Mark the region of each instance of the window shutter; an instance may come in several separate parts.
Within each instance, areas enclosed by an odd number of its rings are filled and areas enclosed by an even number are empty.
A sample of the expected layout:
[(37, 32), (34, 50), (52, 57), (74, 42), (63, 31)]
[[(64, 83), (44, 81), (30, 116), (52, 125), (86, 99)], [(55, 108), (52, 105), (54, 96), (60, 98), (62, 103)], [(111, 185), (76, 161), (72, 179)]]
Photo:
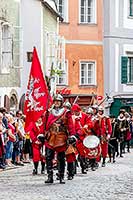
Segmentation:
[(2, 36), (1, 41), (1, 73), (6, 74), (6, 73), (10, 73), (10, 68), (12, 65), (12, 27), (9, 25), (11, 24), (9, 24), (5, 22), (5, 23), (2, 24), (2, 33), (1, 38)]
[(11, 65), (15, 68), (21, 68), (22, 66), (22, 28), (19, 26), (14, 26), (13, 29), (13, 40), (12, 51), (12, 55), (13, 65)]
[(121, 59), (121, 83), (127, 83), (127, 67), (128, 61), (128, 57), (124, 56), (122, 56)]
[(0, 25), (0, 71), (1, 73), (2, 65), (2, 29)]
[(129, 16), (132, 16), (133, 15), (132, 10), (133, 1), (131, 0), (129, 0), (129, 4), (130, 8), (128, 9), (130, 9), (130, 13)]

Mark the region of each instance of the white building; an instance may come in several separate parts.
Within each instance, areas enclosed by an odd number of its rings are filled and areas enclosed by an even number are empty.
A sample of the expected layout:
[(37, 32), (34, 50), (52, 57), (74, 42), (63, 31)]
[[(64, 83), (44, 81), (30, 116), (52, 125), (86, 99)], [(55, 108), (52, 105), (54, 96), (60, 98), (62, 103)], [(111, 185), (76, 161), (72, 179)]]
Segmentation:
[(111, 98), (106, 104), (106, 110), (112, 114), (118, 115), (119, 109), (124, 107), (128, 112), (133, 105), (133, 0), (104, 0), (104, 71), (105, 91)]
[[(59, 36), (58, 31), (58, 24), (60, 19), (62, 19), (58, 13), (54, 1), (50, 0), (39, 0), (41, 1), (35, 0), (22, 0), (21, 3), (21, 20), (23, 32), (23, 68), (21, 76), (21, 86), (19, 96), (22, 96), (22, 99), (20, 101), (21, 107), (23, 107), (24, 94), (25, 94), (27, 86), (29, 75), (31, 64), (31, 60), (28, 60), (28, 55), (29, 57), (32, 53), (34, 45), (35, 46), (37, 50), (38, 54), (44, 74), (45, 74), (49, 75), (52, 63), (54, 68), (59, 60), (57, 54), (58, 50), (64, 51), (65, 49), (64, 43), (64, 39)], [(61, 61), (61, 63), (64, 59), (64, 58), (63, 56)], [(58, 44), (62, 44), (61, 46)]]
[[(65, 50), (64, 39), (59, 36), (58, 31), (58, 26), (59, 20), (62, 20), (62, 18), (58, 13), (55, 4), (53, 0), (6, 0), (8, 1), (0, 0), (0, 33), (1, 37), (0, 44), (1, 51), (0, 58), (0, 67), (1, 71), (0, 76), (0, 100), (1, 106), (5, 106), (9, 110), (23, 109), (24, 99), (27, 87), (30, 70), (31, 66), (31, 62), (33, 47), (35, 46), (37, 50), (38, 54), (44, 74), (48, 74), (52, 64), (55, 68), (60, 66), (60, 63), (63, 63), (65, 59), (64, 57), (65, 53), (64, 52)], [(2, 30), (1, 26), (3, 23), (3, 18), (6, 29)], [(62, 57), (59, 56), (58, 52), (63, 52)], [(3, 10), (5, 10), (6, 18), (4, 19), (4, 15)], [(7, 31), (7, 27), (8, 27), (9, 31)], [(6, 25), (8, 22), (9, 26)]]

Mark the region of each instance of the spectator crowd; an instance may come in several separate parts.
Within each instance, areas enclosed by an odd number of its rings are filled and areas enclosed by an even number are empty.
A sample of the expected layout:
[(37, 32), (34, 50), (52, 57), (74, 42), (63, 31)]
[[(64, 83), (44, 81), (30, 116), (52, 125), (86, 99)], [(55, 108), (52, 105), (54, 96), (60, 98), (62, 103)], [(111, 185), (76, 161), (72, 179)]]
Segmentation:
[(16, 114), (6, 112), (6, 108), (0, 108), (0, 169), (5, 169), (11, 167), (20, 166), (24, 166), (24, 163), (30, 163), (31, 147), (30, 137), (28, 133), (25, 133), (24, 129), (25, 121), (25, 117), (22, 112), (21, 110), (16, 111)]

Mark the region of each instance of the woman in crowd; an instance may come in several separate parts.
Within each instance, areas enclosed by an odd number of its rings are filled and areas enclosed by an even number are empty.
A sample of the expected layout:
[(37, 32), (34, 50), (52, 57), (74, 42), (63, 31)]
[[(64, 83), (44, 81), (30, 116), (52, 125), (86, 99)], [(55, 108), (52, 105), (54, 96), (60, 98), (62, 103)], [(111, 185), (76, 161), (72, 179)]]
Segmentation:
[(3, 115), (4, 114), (0, 113), (0, 169), (5, 169), (4, 156), (5, 152), (4, 147), (4, 135), (3, 134), (5, 130), (4, 131), (5, 127), (3, 123)]
[[(24, 140), (23, 143), (24, 141), (23, 150), (23, 162), (26, 163), (30, 163), (31, 148), (30, 133), (31, 132), (27, 132), (26, 131)], [(25, 117), (27, 116), (23, 115), (22, 115), (21, 119), (23, 123), (24, 128), (25, 126)]]
[(13, 147), (13, 142), (17, 141), (16, 140), (15, 133), (15, 127), (13, 126), (14, 120), (12, 115), (8, 114), (6, 114), (6, 116), (8, 123), (8, 128), (7, 132), (8, 140), (5, 147), (6, 152), (5, 155), (5, 161), (8, 167), (9, 165), (9, 167), (13, 166), (12, 161), (11, 163), (12, 159)]

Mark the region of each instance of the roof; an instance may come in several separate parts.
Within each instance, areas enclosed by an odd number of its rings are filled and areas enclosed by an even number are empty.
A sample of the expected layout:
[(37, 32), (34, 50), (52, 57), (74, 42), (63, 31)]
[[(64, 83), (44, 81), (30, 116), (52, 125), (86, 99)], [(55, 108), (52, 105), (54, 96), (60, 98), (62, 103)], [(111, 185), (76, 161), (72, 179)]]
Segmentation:
[(63, 19), (59, 13), (58, 13), (56, 5), (54, 1), (52, 0), (41, 0), (41, 1), (50, 11), (51, 12), (57, 17), (59, 17), (59, 20), (62, 21), (63, 21)]

